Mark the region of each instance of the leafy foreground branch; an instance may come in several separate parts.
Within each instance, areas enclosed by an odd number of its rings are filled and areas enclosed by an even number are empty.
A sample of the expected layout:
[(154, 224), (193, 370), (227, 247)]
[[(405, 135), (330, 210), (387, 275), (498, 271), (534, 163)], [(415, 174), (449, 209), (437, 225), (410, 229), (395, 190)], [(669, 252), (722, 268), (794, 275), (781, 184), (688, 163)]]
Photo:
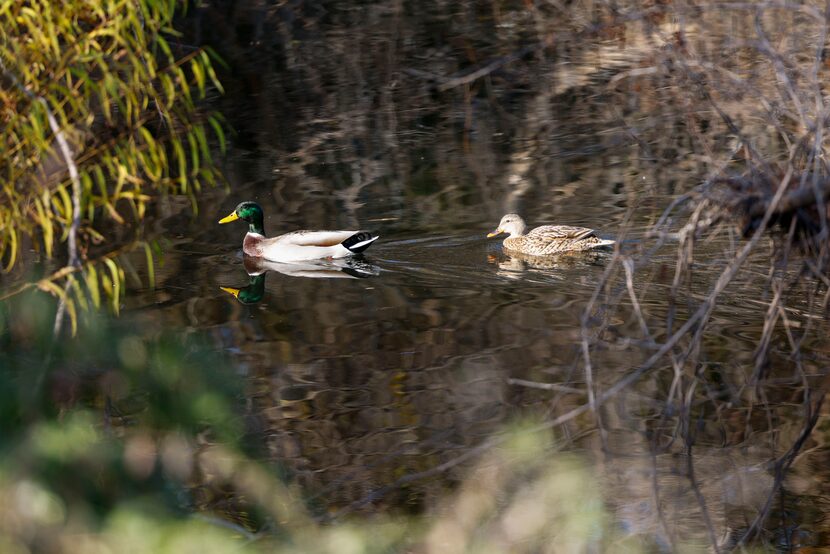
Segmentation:
[[(107, 240), (115, 229), (142, 221), (150, 202), (162, 194), (186, 194), (195, 208), (197, 192), (204, 186), (214, 183), (218, 175), (212, 162), (210, 128), (222, 143), (224, 139), (218, 117), (199, 113), (196, 102), (205, 96), (209, 83), (221, 91), (207, 52), (171, 45), (166, 37), (175, 36), (171, 26), (177, 0), (123, 2), (109, 9), (91, 1), (72, 2), (55, 9), (50, 2), (8, 2), (0, 10), (0, 78), (3, 84), (0, 136), (4, 147), (0, 162), (3, 181), (0, 190), (0, 262), (7, 273), (21, 260), (21, 253), (33, 248), (43, 259), (62, 258), (62, 264), (82, 272), (87, 291), (70, 282), (40, 287), (59, 296), (66, 303), (81, 304), (80, 294), (99, 296), (87, 287), (98, 280), (88, 275), (94, 259), (118, 263), (110, 253), (117, 246)], [(68, 249), (64, 256), (58, 247), (65, 242)], [(117, 287), (111, 286), (102, 292), (112, 294)], [(53, 275), (65, 276), (68, 272), (56, 271)], [(108, 269), (113, 280), (119, 274)]]

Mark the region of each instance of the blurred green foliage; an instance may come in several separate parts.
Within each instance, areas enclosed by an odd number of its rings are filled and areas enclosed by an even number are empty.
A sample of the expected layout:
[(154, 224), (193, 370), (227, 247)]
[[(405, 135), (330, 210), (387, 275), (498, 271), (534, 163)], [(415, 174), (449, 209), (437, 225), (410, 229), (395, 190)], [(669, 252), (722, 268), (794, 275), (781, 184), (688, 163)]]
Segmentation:
[[(227, 532), (189, 517), (193, 507), (189, 491), (196, 474), (196, 453), (219, 443), (230, 452), (237, 452), (245, 431), (240, 411), (241, 387), (228, 362), (194, 337), (142, 336), (125, 322), (92, 318), (76, 339), (53, 341), (51, 329), (55, 303), (43, 295), (25, 294), (0, 305), (0, 451), (0, 534), (7, 541), (0, 551), (67, 551), (62, 544), (75, 532), (115, 533), (120, 540), (138, 533), (150, 552), (162, 544), (176, 544), (190, 536), (190, 547), (210, 540), (218, 552), (220, 545), (236, 545)], [(78, 546), (68, 551), (90, 551)]]
[(326, 525), (309, 511), (302, 491), (282, 478), (279, 469), (263, 461), (249, 439), (244, 412), (244, 377), (234, 372), (231, 362), (197, 337), (143, 334), (134, 323), (91, 315), (75, 339), (52, 340), (53, 299), (30, 292), (0, 304), (0, 520), (0, 552), (52, 552), (305, 552), (348, 553), (406, 551), (416, 548), (424, 552), (509, 552), (641, 551), (612, 526), (596, 482), (576, 457), (557, 454), (546, 432), (531, 432), (519, 425), (483, 457), (452, 497), (432, 508), (428, 518), (375, 514), (371, 519), (343, 516)]

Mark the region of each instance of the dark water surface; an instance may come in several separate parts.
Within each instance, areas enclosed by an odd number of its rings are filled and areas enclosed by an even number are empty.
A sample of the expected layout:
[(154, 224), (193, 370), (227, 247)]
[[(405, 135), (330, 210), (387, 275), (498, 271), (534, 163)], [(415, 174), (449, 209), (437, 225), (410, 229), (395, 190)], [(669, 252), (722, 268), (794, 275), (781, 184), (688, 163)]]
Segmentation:
[[(487, 234), (507, 211), (520, 211), (531, 226), (556, 223), (598, 228), (601, 235), (624, 238), (623, 252), (639, 251), (651, 226), (680, 191), (689, 190), (713, 169), (695, 133), (729, 146), (714, 130), (693, 129), (680, 91), (658, 77), (636, 86), (612, 78), (643, 64), (648, 47), (630, 29), (629, 43), (595, 39), (590, 47), (567, 42), (522, 67), (508, 66), (484, 82), (432, 94), (407, 68), (453, 71), (464, 51), (463, 37), (436, 46), (436, 21), (413, 23), (412, 16), (369, 10), (361, 36), (342, 31), (357, 28), (359, 16), (333, 11), (326, 20), (288, 55), (288, 40), (248, 53), (253, 66), (264, 48), (286, 64), (240, 67), (227, 95), (218, 102), (237, 131), (224, 162), (230, 192), (208, 191), (194, 221), (172, 200), (161, 210), (157, 229), (168, 243), (154, 289), (130, 292), (125, 310), (148, 324), (209, 333), (219, 350), (231, 353), (245, 386), (252, 439), (261, 444), (263, 460), (279, 465), (324, 514), (410, 512), (431, 514), (467, 471), (469, 462), (429, 471), (472, 450), (520, 418), (552, 419), (587, 403), (582, 324), (586, 310), (607, 323), (592, 354), (592, 384), (598, 395), (618, 382), (656, 351), (643, 337), (620, 272), (610, 281), (622, 300), (602, 311), (593, 300), (614, 252), (564, 256), (541, 263), (509, 257)], [(601, 404), (552, 431), (565, 451), (577, 453), (600, 485), (615, 525), (664, 551), (681, 544), (708, 545), (713, 534), (723, 544), (747, 528), (763, 505), (776, 477), (770, 462), (792, 445), (804, 423), (799, 381), (783, 348), (769, 369), (777, 384), (760, 392), (744, 389), (764, 326), (768, 255), (756, 253), (718, 302), (703, 340), (699, 366), (676, 370), (703, 377), (699, 389), (683, 389), (696, 400), (692, 423), (679, 421), (678, 374), (668, 362)], [(244, 225), (216, 225), (241, 200), (256, 200), (264, 207), (268, 235), (296, 229), (366, 228), (382, 236), (353, 266), (363, 278), (334, 264), (275, 268), (258, 277), (248, 276), (240, 253)], [(830, 481), (823, 438), (816, 434), (790, 471), (765, 528), (770, 545), (820, 544), (825, 524), (821, 510)], [(678, 245), (671, 239), (638, 261), (632, 279), (643, 312), (661, 342)], [(742, 242), (738, 236), (723, 232), (697, 247), (690, 280), (681, 293), (681, 315), (694, 310)], [(818, 319), (808, 338), (808, 377), (820, 375), (826, 321)], [(483, 58), (509, 51), (513, 35), (503, 30), (500, 46), (476, 43)], [(678, 437), (677, 429), (687, 423), (696, 429), (694, 449)], [(789, 305), (793, 324), (806, 325), (809, 319), (794, 300)], [(390, 38), (388, 24), (408, 36), (404, 46)], [(219, 287), (247, 288), (242, 303)], [(767, 396), (764, 410), (745, 400), (756, 393)], [(343, 51), (353, 52), (353, 64), (337, 64)], [(339, 51), (319, 50), (328, 42), (343, 46)], [(786, 335), (777, 332), (772, 340), (787, 344)], [(701, 107), (701, 121), (713, 115)], [(401, 479), (425, 471), (423, 478)]]

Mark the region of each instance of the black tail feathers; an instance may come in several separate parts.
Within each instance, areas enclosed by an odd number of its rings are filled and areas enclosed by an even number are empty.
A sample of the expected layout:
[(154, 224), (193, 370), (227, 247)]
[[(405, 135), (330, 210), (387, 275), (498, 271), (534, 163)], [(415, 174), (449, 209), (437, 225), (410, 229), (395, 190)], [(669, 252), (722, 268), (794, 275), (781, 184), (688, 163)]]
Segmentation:
[(373, 242), (379, 238), (378, 236), (374, 236), (370, 233), (361, 231), (349, 237), (341, 243), (345, 248), (354, 253), (360, 253), (366, 250)]

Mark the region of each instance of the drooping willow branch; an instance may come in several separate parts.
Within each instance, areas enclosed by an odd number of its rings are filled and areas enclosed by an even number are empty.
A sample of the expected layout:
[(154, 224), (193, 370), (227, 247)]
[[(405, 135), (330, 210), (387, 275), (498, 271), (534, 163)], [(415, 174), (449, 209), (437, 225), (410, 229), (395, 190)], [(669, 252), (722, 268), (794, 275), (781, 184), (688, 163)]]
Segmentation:
[[(4, 79), (8, 80), (29, 99), (40, 104), (43, 108), (63, 159), (67, 167), (72, 185), (72, 217), (67, 239), (68, 251), (67, 266), (76, 269), (80, 268), (81, 264), (78, 252), (77, 239), (81, 221), (81, 202), (82, 186), (72, 150), (65, 136), (46, 99), (38, 96), (20, 83), (16, 76), (10, 73), (0, 58), (0, 70), (3, 74)], [(53, 329), (53, 336), (57, 337), (61, 331), (66, 309), (66, 297), (64, 293), (60, 298)], [(72, 282), (66, 281), (64, 292), (68, 293)]]

